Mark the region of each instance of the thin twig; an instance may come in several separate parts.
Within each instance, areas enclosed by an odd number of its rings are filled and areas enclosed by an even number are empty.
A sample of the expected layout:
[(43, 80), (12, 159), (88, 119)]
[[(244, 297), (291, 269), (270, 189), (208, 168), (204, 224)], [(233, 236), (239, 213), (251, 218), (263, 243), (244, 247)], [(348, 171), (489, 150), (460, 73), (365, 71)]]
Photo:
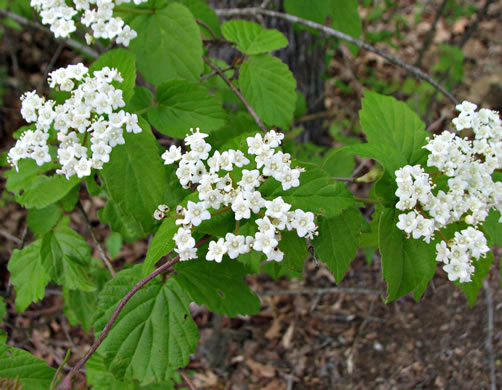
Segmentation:
[[(143, 287), (157, 276), (167, 271), (175, 265), (180, 260), (179, 255), (172, 260), (164, 264), (151, 273), (146, 277), (140, 281), (124, 296), (115, 310), (97, 339), (86, 354), (77, 363), (65, 377), (56, 390), (70, 390), (73, 376), (82, 368), (87, 361), (98, 348), (106, 337), (122, 310), (132, 297)], [(208, 240), (209, 236), (206, 236), (196, 243), (196, 247), (200, 246)]]
[(180, 375), (183, 379), (190, 389), (191, 390), (196, 390), (196, 388), (195, 386), (186, 375), (183, 371), (179, 371)]
[(206, 29), (214, 40), (218, 40), (219, 38), (214, 32), (206, 23), (199, 19), (195, 19), (196, 23), (200, 26)]
[(472, 24), (469, 27), (459, 42), (458, 45), (459, 48), (463, 48), (463, 47), (477, 29), (478, 26), (480, 21), (485, 17), (488, 12), (488, 9), (490, 5), (495, 1), (493, 0), (486, 0), (486, 1), (484, 5), (477, 14), (476, 18)]
[(435, 17), (431, 27), (428, 32), (425, 38), (424, 43), (419, 53), (418, 59), (415, 64), (416, 67), (420, 67), (422, 63), (423, 58), (430, 45), (431, 44), (436, 31), (437, 25), (446, 5), (449, 0), (443, 0), (438, 9), (435, 15)]
[[(219, 74), (215, 71), (213, 71), (209, 73), (200, 77), (200, 81), (203, 82)], [(222, 69), (222, 72), (226, 72), (234, 69), (234, 67), (233, 66), (229, 66), (229, 67)]]
[(111, 259), (109, 259), (100, 243), (97, 239), (89, 219), (87, 214), (84, 209), (80, 201), (77, 202), (77, 207), (81, 214), (87, 226), (90, 233), (91, 237), (95, 244), (106, 267), (109, 271), (113, 278), (115, 276), (115, 271), (111, 262)]
[(261, 296), (291, 295), (304, 294), (330, 294), (337, 293), (368, 295), (383, 295), (384, 291), (369, 289), (365, 288), (349, 287), (332, 287), (328, 288), (305, 288), (301, 289), (281, 290), (271, 290), (259, 292), (257, 293)]
[(268, 131), (266, 127), (255, 111), (239, 90), (224, 73), (223, 70), (214, 64), (205, 56), (203, 58), (204, 62), (214, 70), (225, 82), (239, 99), (244, 105), (256, 122), (261, 130), (265, 133)]
[(158, 268), (145, 278), (136, 284), (122, 299), (104, 328), (97, 339), (85, 355), (72, 369), (66, 376), (56, 390), (67, 390), (71, 389), (71, 384), (73, 376), (79, 371), (101, 344), (109, 332), (122, 310), (132, 297), (145, 285), (160, 274), (168, 270), (181, 259), (177, 256), (176, 258)]
[[(44, 32), (53, 36), (55, 35), (49, 29), (34, 21), (29, 20), (13, 12), (6, 10), (0, 9), (0, 16), (7, 17), (11, 18), (17, 22), (22, 25), (28, 26)], [(85, 45), (75, 40), (68, 38), (64, 39), (58, 39), (58, 41), (63, 43), (72, 48), (78, 50), (91, 57), (95, 59), (99, 57), (99, 53)]]
[(326, 26), (301, 18), (288, 14), (256, 7), (238, 8), (216, 10), (216, 14), (220, 16), (245, 15), (255, 15), (262, 14), (287, 20), (294, 23), (302, 24), (348, 42), (358, 47), (374, 53), (384, 58), (394, 64), (403, 68), (417, 77), (429, 83), (441, 92), (456, 105), (458, 102), (454, 96), (441, 85), (434, 80), (431, 76), (418, 68), (403, 61), (361, 40), (352, 37), (342, 32)]
[(484, 290), (487, 309), (487, 327), (486, 348), (488, 352), (489, 365), (490, 373), (490, 390), (496, 390), (496, 373), (495, 358), (493, 348), (493, 340), (494, 320), (493, 305), (492, 298), (489, 286), (487, 281), (483, 279), (483, 286)]
[(6, 231), (2, 230), (0, 230), (0, 236), (2, 236), (7, 239), (14, 242), (15, 243), (19, 246), (21, 245), (22, 241), (22, 240), (12, 235)]
[(63, 44), (59, 44), (57, 48), (50, 61), (45, 69), (42, 77), (38, 84), (37, 88), (36, 88), (39, 93), (46, 81), (49, 73), (53, 68), (62, 51), (64, 47), (64, 45)]

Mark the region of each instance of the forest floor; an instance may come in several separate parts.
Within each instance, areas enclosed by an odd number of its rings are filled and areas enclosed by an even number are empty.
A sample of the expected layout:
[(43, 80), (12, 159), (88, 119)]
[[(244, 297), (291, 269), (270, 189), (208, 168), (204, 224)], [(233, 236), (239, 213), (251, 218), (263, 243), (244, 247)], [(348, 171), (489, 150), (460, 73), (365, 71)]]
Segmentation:
[[(264, 274), (249, 278), (250, 287), (262, 298), (260, 314), (245, 317), (229, 318), (212, 314), (205, 307), (191, 306), (192, 313), (201, 333), (199, 347), (184, 372), (195, 388), (214, 389), (261, 389), (266, 390), (321, 389), (479, 389), (502, 388), (502, 279), (498, 273), (501, 250), (495, 248), (495, 263), (475, 306), (471, 308), (459, 288), (449, 281), (440, 268), (419, 303), (407, 296), (388, 304), (384, 303), (385, 289), (378, 254), (368, 264), (362, 252), (358, 254), (343, 282), (338, 284), (325, 266), (310, 259), (306, 262), (303, 280), (282, 278), (274, 280)], [(9, 284), (7, 262), (13, 250), (25, 239), (30, 242), (31, 236), (26, 234), (26, 212), (4, 191), (5, 179), (0, 177), (1, 198), (0, 221), (0, 295), (5, 296), (9, 310), (2, 327), (8, 334), (9, 344), (26, 349), (55, 367), (60, 365), (68, 348), (73, 351), (70, 367), (85, 352), (93, 339), (78, 326), (71, 326), (63, 314), (64, 304), (60, 287), (50, 284), (45, 298), (20, 314), (14, 310), (14, 293)], [(0, 108), (0, 151), (4, 151), (13, 145), (12, 133), (24, 123), (19, 114), (21, 93), (31, 89), (47, 92), (46, 69), (82, 61), (81, 57), (42, 32), (27, 28), (23, 31), (5, 30), (0, 42), (0, 77), (3, 104)], [(494, 2), (464, 47), (464, 80), (454, 85), (453, 93), (460, 100), (469, 100), (488, 108), (502, 110), (502, 4)], [(325, 97), (326, 114), (325, 128), (338, 122), (348, 132), (357, 119), (362, 88), (371, 87), (369, 67), (375, 72), (377, 79), (390, 84), (410, 76), (373, 54), (361, 51), (355, 58), (338, 48), (329, 63)], [(385, 12), (379, 21), (365, 26), (366, 31), (373, 32), (395, 29), (396, 14), (409, 22), (395, 48), (379, 45), (404, 61), (414, 63), (433, 22), (435, 12), (441, 1), (424, 1), (421, 20), (417, 21), (415, 2), (398, 1), (398, 9)], [(441, 17), (431, 44), (424, 57), (422, 68), (429, 69), (438, 61), (441, 44), (458, 42), (474, 19), (458, 15), (454, 20)], [(455, 108), (444, 98), (431, 107), (429, 130), (438, 132), (447, 127)], [(124, 245), (117, 258), (117, 262), (134, 263), (141, 260), (147, 248), (147, 241)], [(87, 197), (83, 203), (91, 218), (99, 240), (104, 240), (108, 229), (98, 221), (96, 210), (103, 205), (100, 200)], [(73, 226), (92, 243), (80, 215), (75, 212), (72, 216)], [(335, 80), (341, 80), (350, 87), (349, 91), (341, 91)], [(495, 365), (496, 385), (490, 375), (490, 366)], [(79, 388), (86, 388), (82, 376), (77, 381)], [(365, 186), (353, 188), (364, 196)], [(485, 1), (470, 2), (481, 7)], [(361, 9), (363, 20), (369, 11)]]

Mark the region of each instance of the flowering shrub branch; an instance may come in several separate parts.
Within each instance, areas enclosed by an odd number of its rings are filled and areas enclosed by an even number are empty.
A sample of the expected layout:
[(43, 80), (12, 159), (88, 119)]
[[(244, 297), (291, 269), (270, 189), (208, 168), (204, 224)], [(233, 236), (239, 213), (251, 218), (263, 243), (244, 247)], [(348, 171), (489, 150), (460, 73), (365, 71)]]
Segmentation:
[[(449, 279), (457, 283), (473, 305), (493, 259), (490, 246), (501, 245), (502, 179), (502, 124), (498, 113), (465, 102), (456, 106), (460, 113), (452, 122), (462, 137), (448, 131), (430, 138), (422, 121), (405, 103), (365, 90), (359, 119), (367, 142), (325, 150), (314, 160), (293, 138), (294, 118), (302, 116), (296, 82), (287, 65), (269, 53), (287, 46), (287, 38), (278, 31), (246, 20), (230, 20), (220, 25), (217, 15), (266, 15), (300, 23), (373, 52), (429, 82), (457, 105), (456, 99), (427, 74), (358, 39), (361, 28), (356, 2), (344, 2), (353, 30), (339, 31), (304, 18), (259, 7), (214, 11), (202, 1), (178, 2), (135, 1), (119, 8), (127, 1), (97, 0), (31, 0), (55, 35), (68, 38), (80, 24), (86, 29), (88, 43), (110, 40), (128, 48), (109, 50), (88, 67), (81, 63), (58, 69), (49, 75), (49, 85), (58, 91), (52, 101), (29, 91), (23, 95), (21, 114), (28, 123), (7, 155), (12, 169), (6, 173), (7, 187), (18, 203), (29, 210), (28, 225), (35, 240), (14, 251), (8, 265), (18, 312), (44, 297), (46, 286), (52, 281), (64, 288), (65, 308), (84, 308), (70, 316), (71, 323), (100, 335), (57, 387), (69, 390), (73, 377), (85, 366), (89, 384), (110, 387), (154, 384), (172, 389), (175, 371), (186, 366), (200, 336), (188, 309), (191, 301), (228, 316), (256, 314), (260, 309), (260, 300), (245, 282), (246, 275), (261, 272), (277, 277), (302, 270), (308, 258), (325, 263), (338, 283), (342, 280), (361, 246), (379, 249), (388, 302), (410, 293), (420, 299), (440, 262)], [(5, 345), (0, 333), (0, 367), (11, 366), (24, 387), (36, 383), (40, 389), (58, 381), (58, 373), (33, 356)], [(92, 197), (101, 197), (98, 219), (119, 239), (107, 253), (96, 238), (80, 202), (81, 183)], [(363, 179), (372, 185), (370, 198), (353, 194), (347, 185), (360, 171), (340, 172), (340, 167), (355, 154), (381, 164)], [(113, 260), (123, 241), (133, 242), (151, 238), (143, 263), (119, 269)], [(80, 209), (103, 262), (95, 260), (85, 238), (75, 231), (68, 216), (75, 208)], [(213, 44), (233, 46), (240, 54), (229, 64), (210, 56), (208, 49)], [(369, 224), (360, 213), (363, 204), (372, 204)], [(157, 262), (174, 251), (177, 257), (155, 268)], [(158, 133), (166, 135), (167, 151), (159, 146)], [(335, 23), (342, 13), (329, 13), (322, 17)], [(149, 84), (149, 89), (136, 84), (137, 73)], [(166, 281), (155, 277), (169, 270), (175, 270)], [(39, 366), (36, 379), (25, 367)], [(301, 9), (304, 0), (287, 1)]]

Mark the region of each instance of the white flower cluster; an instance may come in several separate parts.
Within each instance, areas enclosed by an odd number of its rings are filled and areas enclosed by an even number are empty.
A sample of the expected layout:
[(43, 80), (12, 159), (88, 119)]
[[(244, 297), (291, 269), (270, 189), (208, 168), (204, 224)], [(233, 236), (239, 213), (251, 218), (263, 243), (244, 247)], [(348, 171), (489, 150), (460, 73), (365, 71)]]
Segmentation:
[[(281, 183), (284, 190), (300, 186), (299, 177), (303, 169), (290, 167), (290, 155), (276, 150), (284, 136), (272, 130), (263, 136), (247, 137), (248, 153), (255, 156), (256, 168), (237, 170), (233, 168), (244, 168), (252, 162), (239, 150), (216, 151), (209, 157), (211, 146), (203, 139), (208, 136), (197, 130), (186, 136), (185, 143), (191, 150), (182, 154), (181, 147), (171, 146), (162, 156), (166, 164), (179, 163), (176, 174), (182, 186), (187, 189), (196, 184), (198, 193), (199, 202), (188, 201), (186, 208), (179, 206), (176, 211), (179, 216), (175, 223), (181, 226), (173, 238), (177, 246), (176, 250), (182, 261), (197, 258), (197, 252), (192, 234), (192, 228), (211, 218), (210, 208), (216, 213), (233, 210), (237, 224), (242, 220), (253, 219), (259, 229), (254, 236), (249, 236), (227, 233), (225, 237), (209, 243), (209, 249), (206, 256), (207, 260), (221, 262), (224, 254), (233, 259), (240, 255), (254, 250), (263, 252), (268, 260), (281, 261), (285, 255), (278, 247), (282, 229), (295, 230), (299, 237), (313, 238), (317, 233), (313, 213), (300, 210), (291, 210), (291, 206), (280, 197), (270, 200), (265, 200), (257, 189), (268, 177), (273, 177)], [(154, 215), (158, 219), (162, 218), (165, 207), (161, 205)], [(254, 220), (253, 213), (260, 217)]]
[[(26, 121), (35, 124), (35, 130), (26, 130), (8, 154), (8, 161), (18, 169), (17, 163), (20, 159), (31, 158), (40, 166), (52, 160), (48, 147), (49, 130), (54, 129), (60, 142), (57, 152), (58, 161), (63, 167), (55, 172), (70, 177), (76, 174), (79, 178), (91, 175), (91, 168), (101, 169), (104, 163), (109, 162), (109, 155), (113, 147), (119, 144), (124, 144), (123, 131), (137, 133), (141, 132), (137, 116), (117, 109), (125, 106), (121, 91), (112, 85), (113, 81), (121, 82), (122, 78), (117, 70), (106, 67), (89, 75), (88, 70), (82, 63), (59, 69), (51, 73), (49, 78), (51, 87), (57, 87), (61, 90), (71, 92), (71, 96), (62, 104), (58, 105), (52, 100), (47, 100), (37, 95), (34, 90), (23, 95), (21, 114)], [(90, 151), (85, 147), (89, 137)]]
[[(115, 5), (119, 5), (123, 3), (129, 3), (131, 0), (75, 0), (71, 1), (59, 0), (31, 0), (31, 6), (35, 8), (39, 13), (42, 19), (42, 23), (50, 25), (50, 30), (54, 33), (56, 38), (60, 37), (67, 38), (70, 34), (76, 30), (74, 16), (80, 16), (80, 23), (92, 30), (92, 34), (86, 34), (87, 43), (90, 44), (93, 38), (116, 39), (117, 44), (122, 44), (127, 47), (130, 41), (136, 37), (137, 33), (124, 23), (122, 19), (118, 17), (113, 17), (113, 12)], [(148, 0), (134, 0), (134, 4), (138, 5)]]
[(451, 281), (469, 282), (474, 271), (472, 259), (478, 259), (489, 251), (486, 240), (482, 232), (474, 228), (484, 221), (493, 207), (502, 213), (502, 182), (494, 182), (492, 177), (493, 171), (502, 169), (502, 121), (497, 112), (486, 109), (476, 111), (477, 105), (465, 101), (456, 107), (461, 113), (452, 121), (457, 130), (473, 129), (474, 139), (462, 138), (448, 131), (432, 138), (424, 148), (430, 151), (427, 163), (428, 167), (436, 167), (438, 171), (431, 174), (436, 178), (441, 174), (447, 177), (448, 192), (440, 190), (434, 195), (433, 190), (436, 186), (428, 173), (419, 165), (404, 167), (395, 172), (398, 189), (395, 194), (400, 198), (395, 207), (401, 210), (412, 210), (399, 216), (397, 227), (416, 239), (422, 237), (428, 244), (433, 237), (434, 233), (450, 224), (460, 221), (472, 226), (455, 234), (451, 240), (443, 241), (436, 245), (437, 261), (445, 263), (443, 267)]

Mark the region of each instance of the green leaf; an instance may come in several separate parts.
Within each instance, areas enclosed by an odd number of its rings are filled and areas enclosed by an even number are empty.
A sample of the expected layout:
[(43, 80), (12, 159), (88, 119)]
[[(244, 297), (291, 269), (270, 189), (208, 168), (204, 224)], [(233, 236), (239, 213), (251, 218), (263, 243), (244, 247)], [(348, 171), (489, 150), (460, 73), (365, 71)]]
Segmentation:
[(0, 297), (0, 323), (1, 323), (3, 319), (6, 315), (7, 313), (6, 304), (3, 297)]
[(24, 311), (30, 304), (43, 298), (45, 294), (45, 288), (51, 279), (42, 265), (40, 255), (41, 240), (37, 240), (22, 250), (15, 249), (8, 263), (8, 269), (10, 273), (11, 280), (16, 289), (16, 310), (20, 312)]
[(196, 19), (199, 19), (211, 29), (210, 33), (204, 26), (200, 25), (199, 26), (201, 33), (208, 38), (214, 38), (211, 33), (215, 34), (217, 38), (221, 35), (220, 22), (218, 17), (214, 10), (207, 5), (205, 1), (201, 0), (175, 0), (188, 8)]
[(267, 198), (282, 196), (283, 200), (292, 205), (292, 210), (299, 208), (305, 211), (311, 211), (317, 213), (322, 213), (326, 216), (335, 216), (348, 207), (354, 204), (353, 196), (343, 183), (335, 182), (320, 168), (313, 164), (301, 162), (301, 166), (307, 170), (300, 175), (300, 185), (284, 192), (276, 179), (271, 179), (260, 188), (263, 195)]
[[(107, 371), (112, 373), (119, 380), (136, 378), (142, 384), (169, 381), (173, 369), (183, 367), (188, 363), (190, 354), (194, 352), (198, 339), (198, 330), (188, 311), (189, 298), (173, 278), (163, 284), (158, 278), (153, 280), (143, 287), (134, 295), (121, 312), (111, 330), (97, 351), (104, 357)], [(100, 333), (121, 300), (138, 281), (142, 273), (135, 267), (119, 273), (107, 283), (99, 296), (95, 325), (95, 333)]]
[(79, 177), (74, 176), (68, 180), (63, 176), (55, 175), (50, 177), (38, 175), (56, 167), (54, 163), (48, 163), (38, 167), (34, 160), (26, 159), (19, 162), (19, 173), (14, 168), (4, 174), (7, 179), (7, 189), (15, 194), (16, 201), (26, 208), (44, 208), (64, 198), (80, 181)]
[(131, 51), (124, 49), (114, 49), (108, 51), (100, 56), (91, 66), (89, 69), (92, 72), (99, 70), (105, 67), (114, 68), (118, 70), (124, 81), (116, 84), (123, 92), (123, 100), (127, 103), (133, 94), (136, 81), (136, 57)]
[(250, 56), (242, 65), (240, 70), (239, 83), (242, 94), (253, 108), (261, 119), (270, 126), (275, 125), (285, 129), (288, 129), (293, 118), (296, 105), (296, 81), (289, 69), (280, 59), (267, 54)]
[(24, 350), (0, 344), (0, 378), (19, 378), (19, 382), (27, 389), (32, 390), (44, 390), (48, 388), (56, 371), (49, 367), (46, 362), (35, 357), (28, 352)]
[[(403, 102), (398, 101), (393, 97), (381, 95), (370, 91), (365, 91), (360, 114), (361, 125), (369, 143), (386, 145), (390, 149), (398, 153), (408, 164), (413, 165), (417, 163), (426, 155), (426, 151), (421, 147), (425, 145), (427, 134), (424, 124), (416, 114)], [(386, 161), (381, 161), (384, 166)]]
[(148, 248), (145, 260), (143, 264), (143, 275), (146, 275), (153, 271), (155, 264), (162, 256), (166, 255), (176, 247), (175, 242), (173, 239), (174, 234), (178, 231), (179, 227), (175, 223), (175, 218), (165, 218), (155, 234)]
[(341, 148), (343, 151), (360, 155), (361, 156), (371, 158), (379, 162), (384, 168), (384, 173), (377, 181), (375, 188), (375, 193), (377, 197), (385, 200), (387, 205), (390, 207), (396, 203), (395, 190), (398, 188), (395, 180), (395, 171), (408, 163), (400, 153), (400, 152), (385, 144), (379, 143), (364, 143), (366, 144), (361, 144), (346, 146)]
[(124, 133), (125, 144), (114, 148), (110, 157), (110, 162), (105, 165), (99, 174), (109, 200), (106, 207), (100, 214), (100, 219), (105, 223), (109, 223), (113, 231), (119, 232), (126, 241), (132, 241), (145, 237), (154, 231), (156, 224), (152, 214), (159, 204), (163, 203), (167, 190), (166, 186), (167, 178), (163, 163), (157, 150), (157, 142), (151, 131), (147, 122), (140, 118), (139, 124), (142, 128), (142, 132), (138, 134)]
[(108, 200), (104, 208), (97, 211), (99, 219), (102, 223), (109, 224), (112, 231), (118, 232), (126, 242), (132, 242), (144, 237), (147, 235), (141, 223), (137, 218), (133, 218), (113, 200)]
[(105, 241), (105, 243), (107, 250), (110, 254), (112, 258), (114, 258), (119, 254), (122, 247), (123, 242), (122, 237), (119, 233), (115, 232), (111, 232), (107, 237)]
[(428, 281), (432, 279), (436, 268), (435, 252), (434, 243), (428, 244), (421, 240), (407, 239), (404, 232), (396, 227), (398, 210), (391, 208), (385, 208), (381, 214), (379, 226), (379, 246), (382, 262), (383, 276), (387, 283), (387, 303), (401, 297), (412, 291), (413, 291), (416, 299), (425, 291), (425, 287)]
[(224, 23), (222, 27), (223, 34), (226, 39), (237, 44), (237, 49), (242, 52), (248, 55), (259, 54), (277, 50), (287, 46), (288, 41), (282, 33), (275, 29), (266, 29), (256, 23), (244, 20), (231, 20)]
[(313, 21), (320, 24), (324, 24), (327, 17), (331, 14), (332, 0), (315, 1), (305, 0), (284, 0), (284, 8), (288, 14), (290, 14), (306, 19)]
[(210, 262), (203, 259), (193, 260), (179, 263), (175, 266), (177, 274), (173, 277), (198, 305), (205, 304), (211, 311), (233, 317), (239, 314), (245, 315), (258, 313), (260, 309), (260, 301), (256, 295), (251, 291), (248, 285), (244, 282), (244, 278), (247, 272), (244, 266), (235, 260), (226, 258), (220, 263)]
[(465, 283), (459, 283), (461, 289), (465, 295), (471, 307), (475, 305), (479, 292), (483, 286), (483, 280), (488, 276), (491, 264), (493, 263), (493, 253), (489, 252), (486, 256), (478, 260), (474, 260), (475, 271), (471, 278), (471, 282)]
[(306, 245), (306, 239), (300, 237), (294, 232), (284, 231), (280, 233), (282, 237), (279, 243), (279, 249), (284, 253), (284, 257), (281, 263), (284, 267), (297, 272), (302, 272), (305, 261), (309, 255)]
[(90, 332), (96, 303), (96, 294), (92, 292), (86, 292), (78, 290), (71, 290), (66, 288), (63, 290), (64, 300), (64, 312), (69, 321), (72, 326), (81, 325), (86, 334)]
[(138, 69), (147, 82), (157, 85), (169, 80), (176, 79), (198, 81), (203, 68), (202, 54), (202, 42), (200, 36), (200, 31), (190, 11), (182, 5), (177, 3), (171, 3), (164, 7), (155, 9), (152, 14), (137, 14), (130, 22), (131, 28), (137, 31), (138, 35), (130, 44), (130, 48), (136, 55)]
[[(357, 39), (359, 38), (362, 31), (362, 25), (358, 10), (358, 0), (331, 0), (333, 5), (332, 12), (331, 24), (333, 28), (349, 35)], [(353, 55), (357, 55), (358, 47), (348, 43), (347, 44)]]
[(344, 277), (349, 267), (351, 262), (355, 257), (359, 244), (361, 229), (361, 214), (359, 210), (353, 206), (344, 210), (340, 215), (329, 218), (323, 217), (319, 218), (319, 226), (318, 230), (319, 234), (313, 241), (315, 251), (321, 261), (327, 264), (329, 269), (333, 272), (336, 282), (340, 283)]
[[(160, 384), (154, 384), (141, 386), (135, 381), (118, 381), (106, 368), (104, 358), (97, 353), (94, 353), (86, 363), (86, 378), (88, 384), (92, 385), (92, 390), (175, 390), (174, 384), (171, 381)], [(174, 376), (174, 371), (172, 373)]]
[[(342, 32), (355, 38), (359, 38), (362, 31), (362, 27), (361, 20), (358, 13), (358, 2), (355, 0), (325, 0), (321, 1), (301, 0), (284, 0), (284, 7), (287, 13), (324, 25), (329, 16), (333, 28)], [(347, 44), (354, 55), (357, 54), (357, 47), (351, 44)], [(308, 28), (307, 29), (316, 34), (320, 33), (316, 30)], [(306, 27), (301, 24), (301, 29)]]
[(81, 325), (85, 332), (89, 333), (93, 323), (94, 314), (96, 310), (98, 293), (104, 285), (111, 277), (109, 271), (105, 269), (101, 260), (94, 258), (93, 257), (89, 273), (92, 281), (97, 287), (96, 291), (88, 292), (77, 290), (71, 290), (67, 288), (63, 288), (64, 304), (64, 312), (72, 326)]
[(184, 138), (191, 127), (203, 127), (204, 132), (212, 131), (221, 127), (224, 125), (226, 116), (220, 104), (215, 97), (210, 94), (207, 89), (197, 84), (184, 80), (171, 80), (160, 85), (157, 90), (156, 94), (158, 105), (148, 111), (148, 118), (152, 125), (159, 131), (170, 136), (177, 138)]
[(494, 209), (492, 209), (489, 214), (484, 223), (482, 228), (486, 235), (487, 235), (488, 241), (490, 245), (496, 245), (500, 248), (502, 248), (502, 223), (498, 222), (501, 216), (499, 212)]
[(134, 93), (124, 109), (126, 111), (132, 113), (137, 113), (140, 111), (147, 110), (151, 106), (153, 99), (152, 92), (148, 89), (137, 85), (134, 89)]
[(331, 176), (338, 177), (349, 177), (351, 176), (355, 166), (355, 162), (354, 157), (350, 154), (338, 148), (330, 150), (325, 156), (322, 163), (321, 168)]
[(67, 225), (68, 221), (63, 220), (50, 232), (43, 236), (40, 250), (41, 262), (48, 275), (58, 283), (70, 289), (78, 289), (84, 291), (92, 291), (96, 288), (91, 282), (87, 274), (91, 257), (91, 250), (84, 238)]
[(55, 204), (53, 204), (41, 209), (29, 209), (27, 217), (27, 223), (31, 231), (38, 237), (50, 231), (56, 224), (59, 220), (63, 214), (63, 212), (61, 208)]

